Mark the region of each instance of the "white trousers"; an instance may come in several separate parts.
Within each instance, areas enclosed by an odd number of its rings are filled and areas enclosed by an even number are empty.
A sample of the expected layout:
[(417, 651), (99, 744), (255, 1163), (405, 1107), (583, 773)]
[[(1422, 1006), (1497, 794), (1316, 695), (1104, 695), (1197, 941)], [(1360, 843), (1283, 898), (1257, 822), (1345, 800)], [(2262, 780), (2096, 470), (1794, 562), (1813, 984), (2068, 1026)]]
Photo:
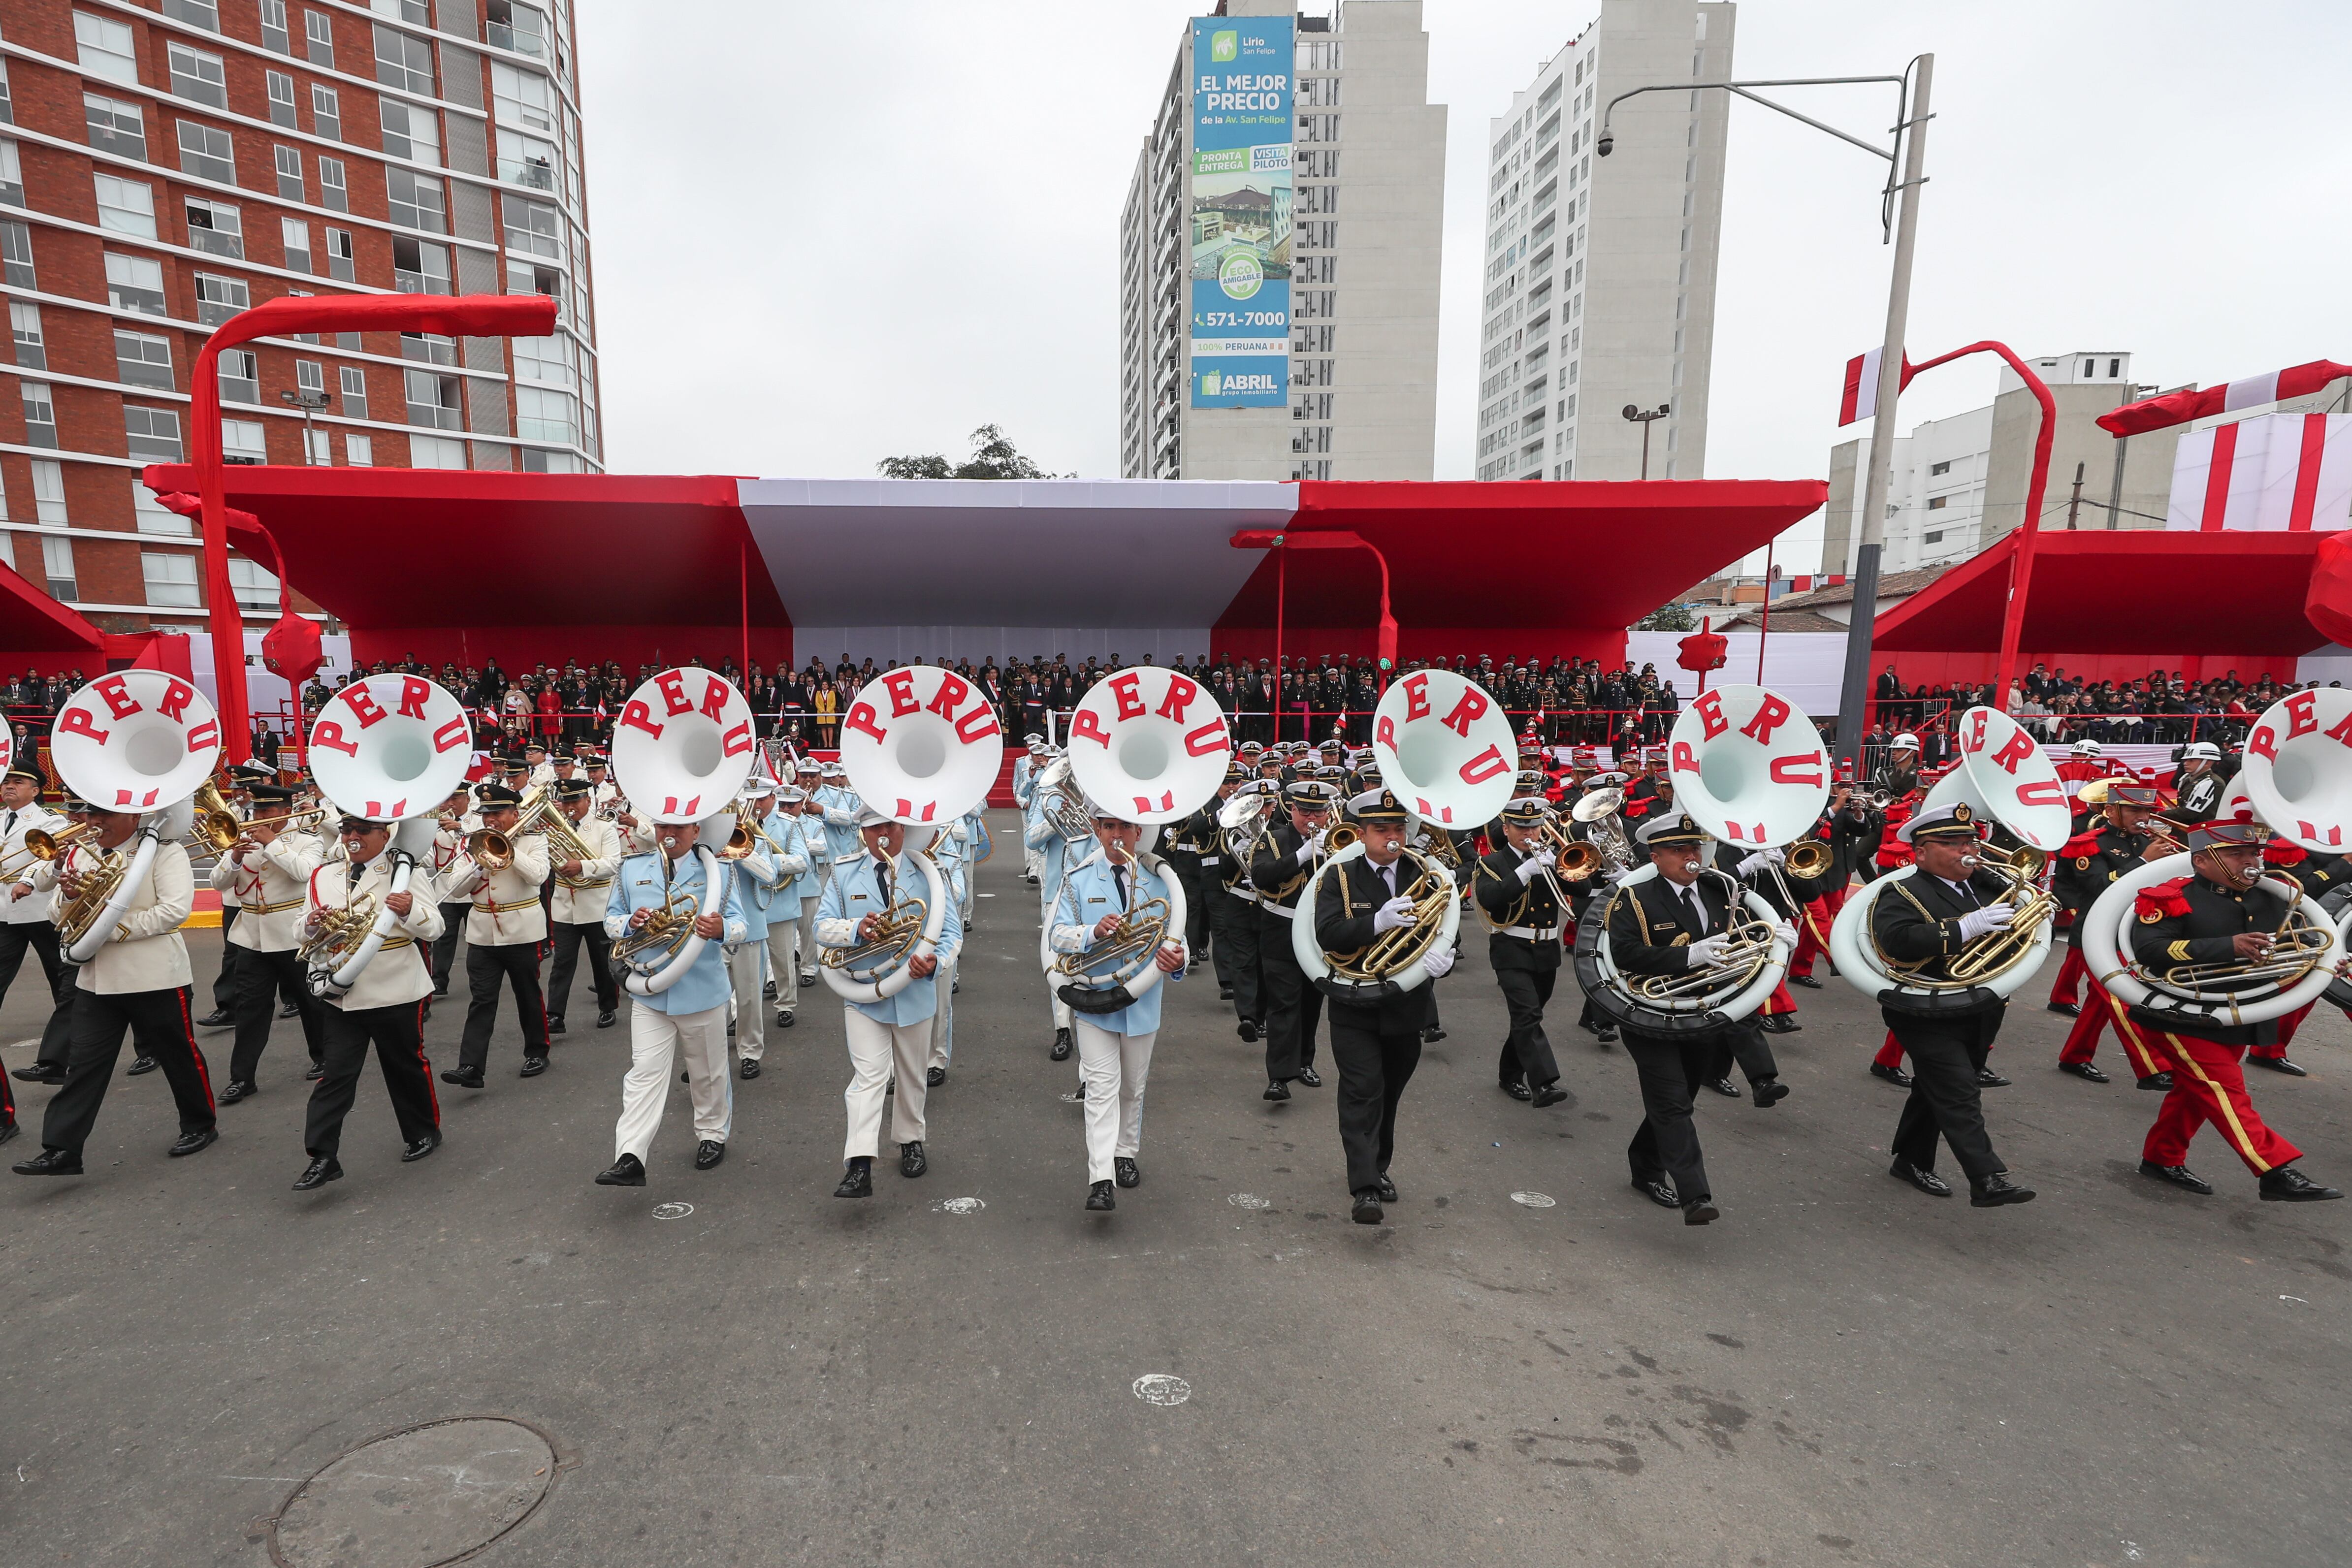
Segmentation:
[(1054, 1026), (1056, 1030), (1072, 1027), (1073, 1009), (1059, 998), (1059, 988), (1069, 981), (1069, 977), (1055, 973), (1055, 966), (1063, 956), (1051, 950), (1047, 944), (1050, 927), (1041, 931), (1039, 941), (1040, 955)]
[(764, 1050), (764, 1031), (767, 1015), (763, 1001), (765, 942), (745, 942), (728, 953), (725, 959), (732, 988), (736, 1050), (744, 1061), (760, 1061)]
[(803, 899), (796, 928), (800, 967), (813, 976), (816, 967), (817, 950), (814, 936), (814, 925), (822, 895), (812, 895)]
[[(795, 1009), (797, 1005), (800, 940), (799, 917), (785, 918), (783, 910), (779, 910), (770, 925), (767, 938), (770, 973), (777, 987), (775, 1004), (779, 1009)], [(803, 902), (796, 898), (789, 901), (795, 905)]]
[(1113, 1158), (1136, 1156), (1139, 1148), (1145, 1087), (1157, 1031), (1133, 1035), (1110, 1034), (1081, 1016), (1075, 1024), (1076, 1047), (1086, 1089), (1085, 1132), (1090, 1183), (1114, 1179)]
[(624, 1082), (624, 1104), (616, 1129), (616, 1156), (626, 1154), (646, 1160), (664, 1115), (675, 1058), (682, 1053), (688, 1076), (697, 1140), (727, 1143), (731, 1127), (732, 1097), (724, 1005), (676, 1017), (638, 1003), (630, 1009), (632, 1062)]
[[(877, 1156), (886, 1097), (893, 1103), (892, 1142), (901, 1144), (926, 1140), (925, 1103), (931, 1019), (891, 1026), (873, 1020), (853, 1007), (845, 1007), (845, 1035), (854, 1075), (844, 1095), (848, 1119), (844, 1160)], [(885, 1093), (895, 1075), (896, 1094)]]
[(1042, 850), (1024, 844), (1024, 875), (1030, 879), (1043, 881), (1044, 857)]
[(936, 1010), (930, 1021), (932, 1027), (928, 1061), (929, 1066), (943, 1069), (950, 1065), (952, 1053), (952, 1016), (953, 990), (957, 969), (955, 965), (945, 965), (939, 969), (935, 977)]

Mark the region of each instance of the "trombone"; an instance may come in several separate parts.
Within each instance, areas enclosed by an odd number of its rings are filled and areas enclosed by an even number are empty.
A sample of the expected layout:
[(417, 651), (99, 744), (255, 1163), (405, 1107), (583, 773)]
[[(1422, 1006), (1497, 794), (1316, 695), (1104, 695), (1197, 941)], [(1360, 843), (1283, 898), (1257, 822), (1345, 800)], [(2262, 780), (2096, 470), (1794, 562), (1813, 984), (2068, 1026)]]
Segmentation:
[[(194, 831), (216, 854), (226, 854), (255, 827), (276, 825), (280, 832), (314, 828), (324, 821), (329, 813), (322, 808), (277, 814), (273, 816), (240, 819), (210, 779), (197, 789), (194, 803)], [(28, 832), (27, 846), (32, 842)]]
[[(90, 832), (89, 823), (74, 823), (54, 834), (39, 829), (26, 829), (21, 848), (0, 857), (0, 881), (11, 874), (10, 864), (18, 855), (29, 855), (34, 862), (49, 862), (55, 860), (68, 844)], [(28, 865), (15, 868), (16, 873), (29, 873)]]

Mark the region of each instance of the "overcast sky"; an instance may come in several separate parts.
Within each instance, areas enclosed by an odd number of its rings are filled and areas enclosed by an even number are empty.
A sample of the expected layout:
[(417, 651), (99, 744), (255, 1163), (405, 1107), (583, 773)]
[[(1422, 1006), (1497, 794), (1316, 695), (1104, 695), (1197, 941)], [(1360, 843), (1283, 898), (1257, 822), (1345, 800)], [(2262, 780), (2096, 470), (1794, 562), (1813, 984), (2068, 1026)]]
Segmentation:
[[(1117, 476), (1117, 223), (1141, 141), (1198, 0), (898, 0), (855, 5), (702, 0), (688, 13), (630, 0), (577, 0), (608, 465), (614, 471), (858, 476), (892, 453), (961, 449), (973, 426), (994, 422), (1051, 471)], [(2317, 358), (2352, 358), (2345, 269), (2352, 225), (2341, 75), (2352, 53), (2352, 5), (2249, 0), (2226, 8), (2179, 0), (1747, 0), (1739, 8), (1735, 67), (1743, 78), (1895, 73), (1918, 51), (1937, 53), (1934, 121), (1909, 340), (1916, 359), (1991, 336), (2032, 357), (2077, 350), (2131, 351), (2139, 382), (2204, 384)], [(1881, 338), (1890, 249), (1877, 243), (1878, 160), (1751, 104), (1732, 110), (1707, 477), (1824, 476), (1843, 361)], [(1435, 476), (1468, 477), (1473, 455), (1484, 152), (1488, 120), (1598, 9), (1598, 0), (1427, 0), (1432, 100), (1451, 108)], [(1905, 427), (1990, 401), (1990, 361), (1932, 373), (1905, 397)], [(1891, 121), (1891, 89), (1791, 89), (1806, 112), (1875, 140)], [(1785, 536), (1780, 560), (1810, 570), (1819, 549), (1818, 517)]]

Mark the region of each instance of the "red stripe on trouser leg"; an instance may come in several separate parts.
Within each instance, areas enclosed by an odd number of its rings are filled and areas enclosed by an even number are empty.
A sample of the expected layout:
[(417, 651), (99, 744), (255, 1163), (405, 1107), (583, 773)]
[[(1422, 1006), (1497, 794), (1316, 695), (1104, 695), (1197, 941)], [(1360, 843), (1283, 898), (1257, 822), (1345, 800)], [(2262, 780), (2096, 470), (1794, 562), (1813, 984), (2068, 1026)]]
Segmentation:
[(2073, 1006), (2078, 1002), (2080, 983), (2088, 976), (2088, 969), (2079, 948), (2070, 946), (2050, 994), (2050, 1002)]
[(1768, 1017), (1795, 1012), (1796, 1006), (1784, 982), (1776, 985), (1760, 1008), (1760, 1015)]
[(2242, 1063), (2243, 1048), (2168, 1032), (2154, 1037), (2153, 1045), (2173, 1071), (2173, 1087), (2167, 1094), (2144, 1144), (2143, 1158), (2163, 1166), (2184, 1165), (2191, 1141), (2203, 1124), (2210, 1122), (2251, 1170), (2259, 1176), (2294, 1162), (2302, 1152), (2266, 1126), (2253, 1105), (2244, 1083)]
[(2308, 1016), (2315, 1003), (2309, 1003), (2283, 1016), (2278, 1021), (2277, 1040), (2274, 1044), (2252, 1046), (2249, 1051), (2249, 1056), (2271, 1060), (2283, 1060), (2300, 1025)]
[(1899, 1068), (1904, 1059), (1905, 1051), (1890, 1030), (1882, 1047), (1874, 1058), (1874, 1065), (1891, 1068)]
[(1799, 934), (1798, 942), (1788, 967), (1788, 975), (1801, 978), (1811, 977), (1816, 958), (1826, 956), (1826, 949), (1813, 937), (1816, 924), (1825, 936), (1834, 919), (1834, 912), (1827, 895), (1806, 907), (1796, 922)]
[(437, 1132), (440, 1125), (440, 1113), (432, 1065), (425, 1051), (423, 1031), (430, 998), (421, 998), (416, 1004), (417, 1041), (415, 1053), (421, 1067), (427, 1092), (433, 1124)]
[(2113, 997), (2096, 979), (2084, 977), (2085, 997), (2082, 1009), (2065, 1040), (2060, 1058), (2061, 1063), (2088, 1063), (2093, 1061), (2100, 1034), (2112, 1023), (2135, 1079), (2145, 1078), (2163, 1069), (2147, 1031), (2132, 1021)]
[(184, 986), (178, 988), (179, 1009), (188, 1051), (194, 1061), (208, 1106), (216, 1111), (217, 1105), (210, 1082), (208, 1065), (195, 1040), (189, 1001), (192, 988)]

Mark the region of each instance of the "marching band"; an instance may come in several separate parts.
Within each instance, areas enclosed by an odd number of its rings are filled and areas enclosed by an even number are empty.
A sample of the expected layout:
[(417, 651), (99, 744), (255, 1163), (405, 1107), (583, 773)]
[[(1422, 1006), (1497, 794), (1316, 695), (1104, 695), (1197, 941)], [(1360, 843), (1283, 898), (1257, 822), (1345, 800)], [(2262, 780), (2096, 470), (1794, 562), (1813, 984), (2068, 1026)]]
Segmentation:
[[(1548, 1020), (1563, 968), (1581, 992), (1580, 1027), (1629, 1059), (1643, 1113), (1626, 1151), (1633, 1187), (1696, 1227), (1722, 1218), (1696, 1124), (1702, 1088), (1769, 1110), (1789, 1095), (1768, 1037), (1799, 1029), (1790, 985), (1819, 990), (1818, 962), (1878, 1005), (1886, 1037), (1871, 1071), (1906, 1088), (1889, 1174), (1924, 1195), (1953, 1197), (1937, 1159), (1947, 1145), (1979, 1208), (2033, 1200), (1995, 1151), (1983, 1101), (2009, 1000), (2063, 946), (2050, 1008), (2075, 1019), (2056, 1065), (2095, 1085), (2098, 1036), (2113, 1027), (2138, 1085), (2162, 1094), (2137, 1169), (2152, 1182), (2210, 1196), (2188, 1155), (2209, 1123), (2273, 1201), (2333, 1199), (2253, 1104), (2245, 1067), (2300, 1076), (2284, 1047), (2314, 1005), (2352, 1008), (2352, 883), (2338, 856), (2352, 798), (2352, 693), (2297, 692), (2254, 724), (2234, 779), (2193, 746), (2170, 789), (2054, 766), (2004, 715), (1970, 709), (1949, 772), (1922, 772), (1914, 737), (1898, 735), (1868, 789), (1835, 777), (1811, 719), (1762, 686), (1718, 686), (1682, 711), (1667, 744), (1610, 772), (1586, 749), (1535, 746), (1474, 680), (1443, 669), (1412, 673), (1383, 694), (1363, 748), (1241, 742), (1212, 695), (1181, 672), (1118, 670), (1076, 704), (1057, 743), (1034, 732), (1011, 771), (1056, 1063), (1076, 1057), (1086, 1212), (1139, 1186), (1145, 1094), (1170, 994), (1205, 957), (1243, 1042), (1263, 1045), (1265, 1103), (1319, 1086), (1318, 1036), (1328, 1030), (1340, 1155), (1356, 1222), (1381, 1225), (1397, 1202), (1398, 1117), (1473, 917), (1507, 1020), (1496, 1060), (1501, 1090), (1539, 1112), (1570, 1099)], [(993, 709), (949, 670), (890, 669), (845, 708), (835, 761), (759, 742), (741, 692), (709, 670), (666, 670), (640, 686), (615, 726), (612, 749), (477, 761), (455, 697), (415, 675), (364, 676), (320, 709), (300, 783), (261, 770), (215, 779), (220, 736), (202, 694), (163, 671), (126, 670), (91, 683), (60, 708), (48, 755), (79, 822), (41, 804), (45, 775), (27, 762), (0, 775), (0, 995), (33, 955), (53, 1007), (36, 1061), (15, 1079), (54, 1087), (22, 1176), (77, 1176), (126, 1036), (171, 1087), (185, 1157), (215, 1142), (217, 1108), (254, 1096), (281, 996), (294, 998), (312, 1079), (298, 1192), (341, 1179), (341, 1135), (373, 1047), (409, 1163), (432, 1155), (444, 1136), (424, 1028), (464, 948), (468, 1009), (449, 1085), (482, 1089), (503, 988), (513, 995), (527, 1079), (546, 1072), (584, 958), (598, 1030), (616, 1025), (625, 992), (631, 1049), (605, 1186), (644, 1187), (674, 1071), (684, 1068), (700, 1171), (726, 1158), (738, 1079), (750, 1082), (819, 977), (843, 1003), (845, 1130), (836, 1197), (871, 1198), (886, 1112), (902, 1179), (929, 1168), (929, 1092), (943, 1084), (1005, 739)], [(236, 1029), (217, 1093), (195, 1033), (186, 941), (196, 877), (186, 840), (212, 851), (227, 946), (210, 1023)], [(0, 1143), (18, 1134), (12, 1086), (0, 1080)]]

